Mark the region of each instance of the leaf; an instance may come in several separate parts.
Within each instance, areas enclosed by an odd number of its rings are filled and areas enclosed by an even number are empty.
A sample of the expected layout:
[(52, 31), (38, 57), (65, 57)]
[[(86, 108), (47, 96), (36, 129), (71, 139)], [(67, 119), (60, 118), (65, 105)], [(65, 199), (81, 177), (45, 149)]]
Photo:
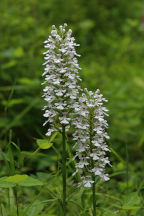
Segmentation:
[(24, 103), (24, 99), (20, 98), (16, 98), (18, 99), (12, 99), (8, 101), (7, 100), (3, 100), (2, 103), (3, 105), (8, 107), (9, 108), (14, 106), (18, 104)]
[(44, 207), (44, 203), (37, 201), (35, 201), (29, 208), (27, 212), (26, 210), (26, 214), (31, 216), (40, 215), (39, 213), (41, 213), (41, 211), (42, 211)]
[(40, 83), (39, 79), (32, 79), (24, 77), (23, 77), (19, 79), (19, 83), (26, 86), (31, 87), (39, 86), (40, 84)]
[(38, 145), (40, 149), (50, 149), (48, 148), (52, 147), (53, 143), (50, 142), (46, 139), (37, 139), (37, 145)]
[(57, 136), (58, 132), (56, 132), (51, 136), (50, 140), (46, 139), (38, 139), (36, 140), (37, 144), (38, 145), (40, 149), (47, 149), (51, 148), (53, 144), (52, 141), (54, 141), (55, 137)]
[(58, 134), (58, 132), (56, 132), (51, 136), (50, 141), (50, 142), (54, 141), (55, 138)]
[(13, 55), (14, 57), (18, 58), (23, 57), (24, 53), (24, 51), (22, 47), (18, 47), (14, 50)]
[(17, 175), (7, 177), (6, 180), (7, 181), (17, 184), (22, 182), (28, 178), (28, 175), (24, 174), (24, 175), (15, 174)]
[(15, 207), (15, 197), (14, 193), (13, 188), (9, 188), (9, 194), (8, 192), (9, 200), (9, 205), (10, 211), (13, 211)]
[(15, 184), (11, 182), (7, 182), (6, 179), (8, 177), (4, 177), (0, 178), (0, 188), (10, 188), (15, 186)]
[(11, 170), (10, 166), (9, 161), (8, 155), (5, 153), (1, 152), (1, 154), (6, 166), (6, 168), (9, 174), (10, 174)]
[(116, 216), (118, 215), (111, 211), (107, 212), (105, 212), (103, 216)]
[(2, 68), (5, 69), (7, 69), (13, 67), (17, 64), (17, 61), (15, 60), (10, 60), (12, 61), (7, 62), (9, 63), (3, 64)]
[(21, 175), (17, 174), (16, 175), (7, 177), (4, 177), (0, 178), (0, 187), (4, 188), (8, 188), (15, 187), (17, 183), (18, 186), (23, 186), (27, 187), (34, 186), (41, 186), (43, 185), (43, 181), (42, 183), (41, 181), (36, 179), (24, 174), (25, 175)]
[(83, 30), (87, 30), (93, 28), (95, 24), (93, 21), (93, 20), (88, 19), (80, 23), (80, 26)]
[(19, 146), (13, 142), (10, 143), (16, 148), (17, 152), (18, 163), (19, 167), (23, 167), (23, 161), (24, 163), (23, 159), (23, 156), (21, 150)]
[(7, 216), (7, 213), (5, 208), (3, 204), (1, 204), (1, 208), (2, 216)]
[(136, 210), (142, 207), (140, 206), (122, 206), (122, 209), (125, 210)]
[(110, 148), (111, 152), (122, 162), (124, 163), (124, 161), (118, 153), (111, 147)]
[(28, 178), (27, 178), (23, 181), (19, 183), (20, 186), (24, 186), (28, 187), (35, 186), (42, 186), (43, 185), (43, 181), (42, 183), (41, 181), (34, 178), (28, 176)]
[(140, 208), (140, 205), (139, 207), (141, 200), (137, 192), (133, 192), (129, 194), (124, 197), (124, 202), (122, 208), (122, 209), (129, 210), (134, 210)]
[(14, 157), (11, 145), (12, 136), (12, 132), (10, 129), (9, 133), (9, 137), (8, 152), (8, 157), (10, 162), (9, 166), (10, 164), (10, 173), (12, 176), (15, 172), (15, 164)]

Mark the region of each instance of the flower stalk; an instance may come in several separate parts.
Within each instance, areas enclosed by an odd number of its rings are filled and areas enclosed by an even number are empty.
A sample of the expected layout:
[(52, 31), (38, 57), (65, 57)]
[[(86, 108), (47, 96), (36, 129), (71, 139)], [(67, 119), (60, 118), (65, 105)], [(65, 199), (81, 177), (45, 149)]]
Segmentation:
[(19, 204), (18, 199), (17, 186), (14, 187), (14, 192), (16, 203), (16, 208), (17, 216), (19, 216)]
[(62, 156), (62, 170), (63, 186), (63, 216), (67, 215), (66, 214), (66, 136), (65, 131), (65, 127), (63, 124), (62, 129), (62, 143), (63, 147)]
[(81, 80), (77, 72), (81, 69), (79, 66), (77, 57), (81, 56), (76, 53), (75, 47), (80, 46), (74, 42), (76, 41), (72, 35), (72, 29), (66, 30), (67, 24), (65, 24), (56, 28), (53, 24), (51, 33), (47, 40), (43, 43), (45, 43), (46, 52), (44, 52), (44, 56), (45, 61), (43, 65), (45, 66), (43, 75), (45, 79), (43, 85), (45, 86), (43, 90), (43, 96), (46, 103), (43, 109), (44, 111), (44, 117), (47, 119), (43, 125), (48, 124), (48, 130), (46, 134), (49, 138), (56, 130), (62, 134), (62, 182), (63, 192), (62, 196), (63, 204), (62, 203), (63, 211), (63, 215), (66, 216), (66, 134), (69, 130), (73, 116), (74, 110), (74, 105), (76, 100), (77, 100), (80, 88), (79, 83)]
[(93, 216), (96, 216), (96, 200), (95, 187), (96, 183), (95, 182), (95, 177), (94, 174), (92, 179), (93, 181), (92, 187), (93, 201)]
[(109, 150), (105, 140), (109, 138), (105, 129), (109, 126), (105, 118), (108, 110), (103, 106), (103, 102), (107, 101), (99, 91), (93, 92), (85, 89), (81, 96), (79, 97), (81, 90), (79, 83), (81, 80), (78, 74), (80, 69), (77, 58), (77, 57), (81, 56), (76, 53), (75, 47), (79, 45), (74, 42), (76, 40), (72, 36), (72, 29), (66, 30), (67, 25), (65, 23), (63, 26), (59, 26), (58, 30), (53, 24), (51, 33), (48, 39), (44, 43), (47, 50), (44, 54), (45, 66), (43, 76), (45, 77), (43, 95), (46, 104), (44, 108), (44, 116), (46, 119), (44, 125), (48, 124), (48, 129), (46, 136), (50, 137), (55, 131), (59, 131), (62, 135), (62, 200), (63, 216), (66, 216), (66, 207), (67, 203), (66, 194), (66, 154), (66, 135), (72, 123), (76, 130), (73, 135), (73, 140), (75, 141), (76, 153), (74, 158), (79, 161), (75, 163), (76, 169), (74, 176), (76, 173), (80, 174), (80, 183), (77, 185), (92, 189), (93, 205), (93, 216), (96, 216), (96, 199), (95, 188), (97, 179), (101, 179), (103, 181), (109, 180), (108, 174), (104, 171), (107, 164), (111, 165), (106, 153)]
[(108, 110), (103, 106), (103, 102), (108, 101), (99, 93), (99, 89), (95, 92), (89, 91), (85, 89), (78, 101), (75, 105), (75, 110), (76, 116), (73, 124), (74, 124), (76, 130), (73, 136), (73, 139), (75, 142), (76, 153), (74, 158), (78, 160), (76, 164), (76, 170), (74, 176), (78, 171), (81, 175), (81, 182), (78, 183), (79, 186), (83, 186), (87, 188), (92, 188), (93, 208), (93, 216), (96, 216), (96, 196), (95, 191), (96, 179), (98, 178), (104, 181), (109, 180), (108, 174), (105, 173), (105, 166), (110, 163), (108, 157), (106, 157), (106, 151), (110, 151), (104, 139), (110, 139), (105, 130), (108, 126), (107, 122), (104, 118)]
[[(95, 179), (95, 175), (93, 174), (92, 174), (92, 183), (93, 181), (92, 186), (92, 193), (93, 207), (93, 216), (96, 216), (96, 200), (95, 187), (96, 183)], [(93, 145), (92, 147), (93, 132), (93, 127), (92, 120), (93, 116), (91, 112), (90, 114), (89, 121), (90, 119), (89, 123), (90, 127), (89, 133), (90, 141), (90, 151), (92, 155), (92, 151)], [(92, 157), (91, 160), (91, 168), (94, 169), (94, 163)]]

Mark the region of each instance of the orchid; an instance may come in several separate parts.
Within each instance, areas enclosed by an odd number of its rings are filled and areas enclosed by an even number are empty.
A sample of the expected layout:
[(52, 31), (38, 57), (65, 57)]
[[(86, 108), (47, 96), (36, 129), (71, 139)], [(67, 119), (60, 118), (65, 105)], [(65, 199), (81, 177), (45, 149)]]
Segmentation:
[(104, 181), (109, 180), (108, 174), (106, 174), (105, 170), (106, 164), (110, 165), (110, 161), (106, 155), (106, 151), (110, 151), (105, 141), (106, 139), (110, 139), (105, 129), (108, 128), (108, 124), (104, 117), (108, 115), (107, 112), (109, 111), (103, 106), (103, 102), (107, 102), (107, 101), (100, 92), (98, 89), (96, 92), (89, 91), (86, 89), (84, 89), (84, 92), (75, 105), (76, 118), (74, 119), (73, 123), (76, 129), (73, 135), (73, 139), (75, 142), (76, 154), (74, 158), (79, 160), (76, 164), (76, 170), (74, 176), (77, 172), (81, 172), (81, 183), (78, 184), (82, 186), (91, 188), (94, 181), (90, 180), (90, 176), (97, 177)]
[(50, 137), (55, 131), (59, 131), (62, 135), (62, 168), (63, 190), (63, 200), (62, 204), (63, 208), (63, 215), (66, 216), (66, 132), (70, 129), (71, 120), (73, 119), (74, 107), (75, 101), (77, 100), (80, 88), (79, 83), (81, 80), (77, 72), (81, 69), (79, 66), (77, 57), (81, 56), (76, 53), (75, 47), (80, 46), (75, 43), (75, 39), (71, 36), (72, 34), (72, 29), (66, 30), (67, 24), (62, 25), (64, 26), (59, 26), (58, 30), (53, 24), (51, 34), (45, 42), (45, 48), (47, 49), (44, 53), (44, 57), (45, 61), (43, 65), (45, 66), (43, 75), (45, 79), (43, 83), (44, 86), (43, 93), (44, 100), (46, 101), (46, 105), (44, 107), (44, 116), (46, 120), (44, 124), (45, 126), (48, 122), (48, 130), (46, 136)]
[(49, 127), (46, 135), (49, 136), (55, 131), (62, 131), (62, 125), (65, 126), (67, 132), (72, 118), (72, 112), (74, 104), (80, 89), (79, 85), (79, 81), (81, 81), (80, 76), (79, 78), (78, 72), (81, 68), (79, 66), (77, 57), (81, 56), (76, 53), (75, 47), (80, 46), (75, 43), (75, 39), (71, 36), (72, 34), (72, 29), (66, 30), (67, 24), (64, 24), (64, 26), (59, 26), (58, 30), (53, 24), (51, 34), (48, 39), (44, 42), (45, 44), (45, 48), (48, 50), (44, 52), (45, 58), (44, 56), (45, 61), (44, 66), (45, 66), (43, 75), (45, 79), (43, 85), (45, 86), (43, 90), (44, 91), (43, 96), (46, 103), (44, 110), (44, 116), (46, 119), (44, 125), (48, 123)]
[(75, 104), (75, 117), (73, 120), (73, 124), (75, 128), (75, 132), (73, 135), (73, 139), (75, 143), (74, 147), (76, 148), (76, 153), (73, 160), (77, 160), (75, 167), (76, 167), (76, 171), (73, 174), (73, 176), (80, 172), (81, 180), (78, 184), (78, 187), (83, 186), (86, 188), (92, 188), (93, 212), (93, 216), (96, 216), (96, 198), (95, 187), (97, 179), (101, 179), (103, 181), (108, 181), (109, 177), (105, 170), (107, 164), (111, 166), (110, 162), (106, 154), (107, 151), (110, 151), (105, 141), (110, 138), (109, 137), (106, 131), (107, 127), (108, 129), (108, 124), (104, 117), (108, 115), (107, 112), (109, 111), (103, 106), (103, 102), (107, 102), (107, 101), (100, 92), (99, 88), (96, 92), (88, 91), (85, 87), (84, 91), (79, 99)]
[(74, 147), (76, 148), (76, 152), (74, 158), (77, 161), (75, 165), (76, 169), (73, 175), (79, 172), (81, 176), (81, 180), (78, 184), (79, 186), (83, 186), (87, 188), (92, 188), (93, 194), (93, 215), (95, 216), (96, 214), (95, 188), (96, 178), (97, 177), (104, 181), (109, 180), (109, 177), (105, 170), (107, 164), (111, 166), (110, 162), (106, 154), (106, 152), (110, 151), (105, 141), (110, 138), (105, 130), (108, 128), (108, 124), (104, 117), (107, 115), (108, 110), (103, 106), (103, 102), (107, 101), (100, 92), (98, 89), (94, 93), (85, 89), (80, 97), (82, 90), (79, 84), (81, 80), (78, 74), (80, 69), (77, 58), (81, 55), (76, 53), (75, 47), (80, 46), (75, 41), (74, 37), (72, 37), (72, 29), (66, 30), (67, 24), (65, 24), (56, 28), (53, 24), (51, 34), (45, 42), (44, 41), (46, 50), (44, 53), (44, 81), (43, 97), (46, 103), (43, 109), (46, 120), (43, 125), (49, 124), (46, 136), (50, 137), (56, 130), (62, 134), (62, 168), (63, 190), (62, 207), (63, 205), (63, 215), (66, 216), (66, 133), (73, 124), (75, 130), (73, 134)]

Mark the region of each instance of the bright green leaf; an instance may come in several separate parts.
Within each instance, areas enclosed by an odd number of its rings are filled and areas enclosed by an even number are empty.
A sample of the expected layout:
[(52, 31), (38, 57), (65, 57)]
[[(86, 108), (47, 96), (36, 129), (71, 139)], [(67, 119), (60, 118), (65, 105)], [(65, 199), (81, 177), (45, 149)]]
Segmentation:
[(7, 181), (17, 184), (24, 181), (24, 180), (28, 178), (28, 175), (24, 175), (26, 174), (22, 175), (16, 174), (17, 175), (7, 177), (6, 180)]
[(18, 47), (14, 50), (13, 55), (14, 57), (19, 58), (23, 56), (24, 55), (24, 51), (22, 47)]
[(55, 138), (58, 134), (58, 132), (56, 132), (51, 136), (50, 141), (50, 142), (54, 141)]
[(42, 183), (41, 181), (34, 178), (28, 176), (28, 178), (27, 178), (23, 181), (19, 183), (19, 186), (24, 186), (28, 187), (35, 186), (42, 186), (43, 185), (43, 181)]
[(7, 182), (6, 179), (8, 177), (4, 177), (0, 178), (0, 188), (10, 188), (15, 186), (15, 184), (11, 182)]
[(53, 144), (54, 143), (50, 143), (48, 140), (44, 139), (37, 139), (37, 145), (38, 145), (40, 149), (49, 149)]
[(122, 206), (122, 209), (125, 210), (136, 210), (140, 208), (140, 206)]

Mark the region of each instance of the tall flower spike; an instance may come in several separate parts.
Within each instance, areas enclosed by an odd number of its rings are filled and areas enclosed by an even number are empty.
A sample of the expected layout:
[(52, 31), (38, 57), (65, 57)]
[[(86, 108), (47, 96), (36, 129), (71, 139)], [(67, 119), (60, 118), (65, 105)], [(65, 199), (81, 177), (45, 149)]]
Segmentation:
[(44, 42), (47, 49), (44, 53), (45, 64), (44, 62), (45, 67), (43, 75), (45, 77), (44, 86), (45, 84), (43, 97), (46, 102), (46, 106), (44, 107), (45, 113), (44, 111), (44, 116), (48, 120), (43, 124), (49, 123), (49, 128), (46, 135), (50, 137), (53, 132), (62, 129), (62, 125), (65, 126), (66, 130), (69, 128), (73, 107), (74, 104), (80, 89), (78, 82), (81, 80), (78, 75), (78, 70), (80, 69), (77, 58), (77, 57), (81, 56), (75, 52), (75, 47), (79, 45), (74, 42), (76, 40), (71, 36), (72, 32), (72, 29), (66, 30), (67, 24), (64, 24), (64, 26), (59, 26), (58, 30), (53, 24), (51, 34), (48, 39)]
[(107, 122), (104, 118), (108, 110), (103, 106), (103, 102), (107, 101), (103, 96), (103, 95), (99, 93), (100, 91), (98, 90), (94, 93), (84, 88), (84, 92), (75, 105), (75, 111), (77, 115), (73, 124), (74, 124), (76, 130), (73, 136), (73, 140), (75, 141), (76, 153), (75, 158), (78, 158), (78, 161), (76, 165), (76, 171), (73, 175), (80, 171), (81, 177), (81, 181), (78, 186), (84, 185), (82, 186), (90, 188), (94, 182), (96, 176), (100, 177), (101, 180), (105, 181), (109, 180), (108, 174), (105, 173), (105, 168), (106, 164), (110, 164), (108, 157), (106, 156), (106, 152), (109, 151), (107, 144), (105, 143), (105, 139), (110, 139), (105, 130), (108, 126)]

